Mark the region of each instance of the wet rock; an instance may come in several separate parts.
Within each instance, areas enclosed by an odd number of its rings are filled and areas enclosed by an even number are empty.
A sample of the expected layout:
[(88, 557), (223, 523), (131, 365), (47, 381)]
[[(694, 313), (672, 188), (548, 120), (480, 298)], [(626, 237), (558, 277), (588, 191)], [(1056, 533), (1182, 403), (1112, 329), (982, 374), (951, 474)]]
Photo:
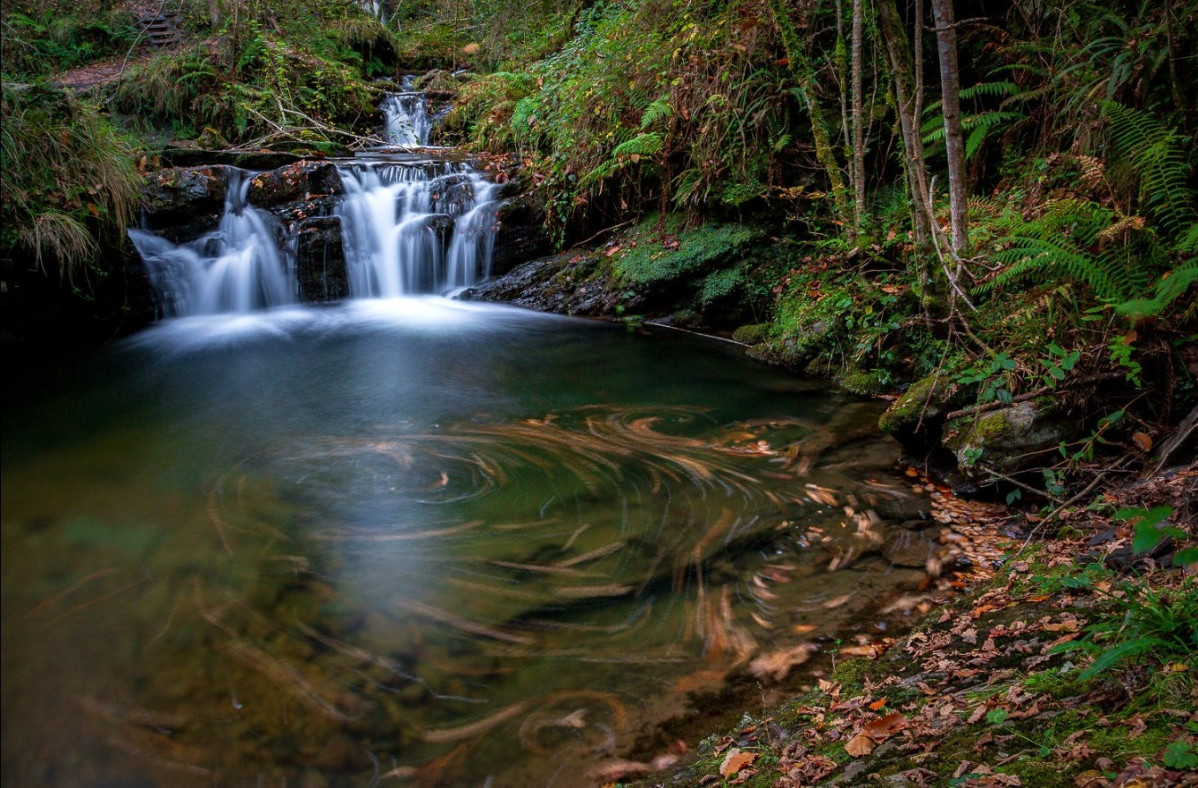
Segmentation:
[(297, 223), (296, 272), (299, 301), (314, 302), (340, 300), (349, 297), (348, 279), (340, 216), (323, 216), (304, 219)]
[(880, 429), (896, 438), (909, 453), (922, 454), (938, 445), (944, 424), (944, 418), (951, 408), (959, 404), (959, 394), (957, 385), (944, 377), (933, 375), (922, 379), (911, 385), (890, 407), (882, 416), (878, 424)]
[(334, 164), (328, 162), (304, 160), (257, 175), (250, 182), (247, 200), (253, 205), (269, 208), (292, 202), (309, 200), (315, 195), (340, 195), (343, 190), (341, 180)]
[(209, 166), (170, 168), (153, 172), (147, 175), (143, 184), (141, 204), (145, 221), (153, 229), (175, 225), (210, 224), (213, 228), (223, 209), (227, 191), (228, 168), (222, 165)]
[(226, 165), (252, 170), (268, 170), (284, 166), (299, 161), (305, 157), (293, 153), (266, 151), (204, 151), (193, 142), (187, 147), (176, 147), (175, 143), (156, 155), (163, 165), (170, 167), (185, 167)]
[(953, 452), (963, 473), (974, 478), (988, 478), (992, 471), (1009, 476), (1034, 465), (1045, 450), (1052, 451), (1068, 436), (1070, 426), (1057, 414), (1049, 401), (1042, 402), (1029, 400), (993, 411), (956, 420), (949, 426), (943, 444)]
[[(550, 239), (544, 228), (545, 215), (544, 208), (540, 201), (528, 195), (506, 200), (498, 209), (497, 216), (499, 227), (496, 237), (492, 262), (492, 272), (505, 273), (518, 263), (548, 253), (552, 247)], [(501, 188), (501, 195), (506, 190)]]

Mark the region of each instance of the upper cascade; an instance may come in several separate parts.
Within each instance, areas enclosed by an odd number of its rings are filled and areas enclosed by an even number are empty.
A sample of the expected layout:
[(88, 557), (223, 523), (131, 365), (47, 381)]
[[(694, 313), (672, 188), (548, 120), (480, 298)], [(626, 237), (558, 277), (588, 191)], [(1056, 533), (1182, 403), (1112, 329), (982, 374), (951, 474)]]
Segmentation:
[(356, 163), (339, 168), (346, 195), (336, 213), (341, 216), (350, 291), (356, 297), (392, 297), (420, 293), (438, 293), (472, 285), (488, 276), (497, 223), (494, 185), (467, 164), (424, 161), (409, 163)]
[(401, 84), (403, 92), (389, 93), (380, 106), (385, 119), (384, 135), (388, 145), (407, 148), (428, 146), (433, 125), (433, 121), (428, 112), (426, 97), (424, 93), (416, 90), (412, 78), (406, 75)]

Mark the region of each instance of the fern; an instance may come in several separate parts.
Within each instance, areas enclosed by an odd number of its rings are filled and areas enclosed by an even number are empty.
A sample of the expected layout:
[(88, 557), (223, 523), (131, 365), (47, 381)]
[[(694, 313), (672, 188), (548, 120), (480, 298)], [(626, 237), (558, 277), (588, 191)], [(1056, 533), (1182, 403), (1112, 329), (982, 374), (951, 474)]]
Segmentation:
[(1135, 318), (1153, 317), (1161, 314), (1175, 301), (1192, 287), (1198, 283), (1198, 259), (1191, 258), (1157, 281), (1152, 298), (1140, 298), (1127, 301), (1119, 305), (1115, 310), (1122, 315)]
[(1101, 299), (1123, 302), (1146, 291), (1152, 274), (1151, 267), (1143, 265), (1145, 260), (1162, 259), (1151, 234), (1133, 232), (1142, 224), (1133, 217), (1125, 217), (1093, 202), (1072, 199), (1054, 201), (1040, 218), (1026, 222), (1018, 215), (996, 221), (996, 229), (1007, 230), (1005, 238), (1006, 247), (992, 255), (992, 259), (1009, 266), (979, 286), (977, 291), (985, 293), (1020, 279), (1038, 279), (1042, 281), (1077, 281), (1085, 284)]
[(662, 150), (664, 143), (661, 132), (646, 132), (638, 135), (617, 146), (612, 152), (613, 157), (628, 156), (632, 157), (647, 156), (653, 156)]
[(667, 118), (674, 113), (668, 102), (668, 97), (664, 95), (656, 99), (646, 107), (642, 115), (640, 125), (640, 129), (646, 129), (650, 127), (660, 120)]
[(1086, 283), (1099, 298), (1122, 301), (1128, 295), (1120, 283), (1121, 277), (1101, 257), (1097, 258), (1078, 249), (1067, 242), (1020, 236), (1010, 247), (991, 256), (996, 261), (1009, 266), (977, 287), (980, 292), (988, 292), (1018, 280), (1035, 277), (1054, 280), (1069, 279)]
[(1193, 193), (1187, 183), (1191, 163), (1184, 154), (1182, 135), (1145, 112), (1129, 108), (1112, 101), (1104, 102), (1104, 112), (1111, 125), (1112, 141), (1117, 152), (1128, 160), (1140, 178), (1140, 199), (1147, 213), (1167, 235), (1184, 242), (1194, 231), (1192, 227), (1198, 219)]

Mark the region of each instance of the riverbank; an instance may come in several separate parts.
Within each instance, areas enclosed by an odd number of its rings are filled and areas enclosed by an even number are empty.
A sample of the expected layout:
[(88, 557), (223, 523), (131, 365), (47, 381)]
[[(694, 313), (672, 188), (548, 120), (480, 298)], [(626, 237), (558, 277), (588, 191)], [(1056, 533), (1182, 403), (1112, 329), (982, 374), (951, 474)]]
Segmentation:
[[(663, 732), (623, 760), (606, 763), (587, 776), (595, 783), (645, 786), (791, 786), (880, 784), (902, 786), (1198, 786), (1198, 660), (1198, 587), (1186, 554), (1198, 516), (1198, 469), (1177, 446), (1193, 439), (1185, 421), (1159, 449), (1158, 464), (1108, 457), (1071, 499), (981, 510), (953, 493), (977, 493), (968, 467), (941, 441), (951, 420), (954, 434), (972, 433), (977, 421), (1000, 408), (969, 408), (962, 395), (915, 382), (901, 395), (891, 393), (890, 430), (913, 456), (940, 470), (940, 480), (914, 479), (938, 496), (941, 514), (956, 507), (957, 527), (944, 532), (949, 541), (973, 530), (976, 572), (948, 572), (921, 591), (891, 603), (923, 616), (903, 639), (862, 636), (860, 642), (823, 644), (824, 655), (795, 670), (809, 670), (796, 694), (781, 690), (764, 675), (746, 704), (739, 726), (704, 738), (695, 753)], [(466, 297), (637, 323), (647, 320), (730, 333), (718, 314), (695, 312), (692, 298), (675, 312), (668, 294), (694, 288), (684, 277), (630, 289), (608, 260), (645, 239), (619, 234), (604, 245), (534, 260), (467, 293)], [(787, 365), (763, 326), (732, 332), (765, 360)], [(810, 369), (848, 383), (860, 371), (824, 365)], [(693, 716), (730, 698), (694, 694)], [(1079, 395), (1098, 396), (1091, 380)], [(658, 259), (674, 250), (657, 248)]]
[[(908, 636), (891, 645), (840, 646), (832, 668), (813, 672), (806, 692), (747, 711), (737, 728), (705, 738), (684, 767), (625, 784), (639, 786), (849, 786), (853, 785), (1088, 788), (1198, 785), (1198, 688), (1195, 684), (1194, 629), (1198, 606), (1193, 573), (1168, 567), (1169, 549), (1137, 556), (1133, 522), (1110, 517), (1111, 508), (1171, 505), (1179, 523), (1194, 524), (1198, 473), (1192, 466), (1105, 493), (1093, 508), (1053, 523), (1050, 537), (1034, 515), (1012, 513), (1007, 528), (1027, 527), (1029, 538), (1014, 541), (999, 570), (949, 600), (942, 597)], [(605, 777), (630, 779), (645, 772), (646, 763), (613, 764)]]

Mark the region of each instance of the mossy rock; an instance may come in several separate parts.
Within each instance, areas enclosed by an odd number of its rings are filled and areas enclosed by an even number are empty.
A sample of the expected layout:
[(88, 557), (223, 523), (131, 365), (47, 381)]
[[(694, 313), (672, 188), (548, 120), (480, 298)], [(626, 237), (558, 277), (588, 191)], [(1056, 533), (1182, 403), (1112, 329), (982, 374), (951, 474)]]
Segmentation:
[(743, 325), (734, 331), (732, 335), (732, 340), (748, 345), (755, 345), (759, 344), (767, 339), (770, 331), (770, 324), (766, 323)]
[(944, 418), (950, 408), (958, 404), (959, 394), (957, 384), (944, 376), (932, 375), (913, 383), (891, 406), (879, 420), (879, 429), (894, 437), (909, 451), (925, 451), (939, 444)]
[[(956, 419), (948, 425), (944, 442), (945, 447), (953, 451), (961, 468), (971, 477), (989, 476), (990, 470), (1010, 476), (1033, 465), (1044, 450), (1051, 450), (1070, 437), (1070, 427), (1059, 415), (1050, 400), (1021, 402), (996, 410), (969, 417)], [(980, 459), (987, 470), (984, 474), (977, 466)]]
[(834, 376), (835, 382), (842, 388), (851, 393), (863, 396), (875, 396), (881, 394), (886, 388), (877, 370), (865, 370), (855, 367), (849, 367), (842, 370)]

